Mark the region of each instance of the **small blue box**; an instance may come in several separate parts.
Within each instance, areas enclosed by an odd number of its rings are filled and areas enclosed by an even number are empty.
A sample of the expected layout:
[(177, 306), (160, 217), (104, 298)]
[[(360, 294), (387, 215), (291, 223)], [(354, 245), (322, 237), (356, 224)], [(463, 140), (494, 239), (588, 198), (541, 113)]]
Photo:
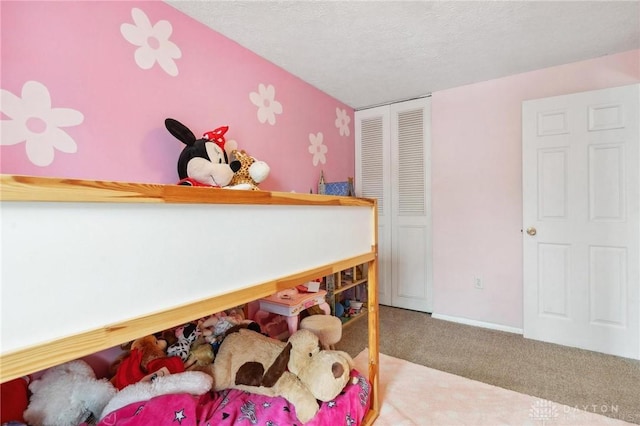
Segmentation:
[(353, 190), (349, 181), (343, 182), (334, 182), (325, 184), (325, 195), (348, 196), (353, 196)]

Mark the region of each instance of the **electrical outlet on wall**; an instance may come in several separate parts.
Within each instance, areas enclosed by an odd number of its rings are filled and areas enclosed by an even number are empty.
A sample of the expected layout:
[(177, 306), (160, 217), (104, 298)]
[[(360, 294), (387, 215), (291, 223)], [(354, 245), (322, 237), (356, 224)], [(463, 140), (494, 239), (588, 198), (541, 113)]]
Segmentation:
[(482, 278), (478, 276), (474, 277), (474, 287), (477, 289), (483, 289), (484, 287)]

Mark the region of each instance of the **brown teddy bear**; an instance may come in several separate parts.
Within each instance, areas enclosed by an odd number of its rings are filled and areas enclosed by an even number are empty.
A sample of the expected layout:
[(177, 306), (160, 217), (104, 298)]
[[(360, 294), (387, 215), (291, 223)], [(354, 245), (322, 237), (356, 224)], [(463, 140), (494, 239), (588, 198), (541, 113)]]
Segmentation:
[(304, 424), (313, 418), (319, 409), (318, 401), (330, 401), (338, 395), (349, 381), (350, 372), (353, 367), (353, 360), (346, 352), (321, 350), (317, 336), (308, 330), (298, 330), (285, 342), (270, 338), (251, 330), (242, 329), (225, 337), (213, 363), (214, 379), (214, 389), (218, 391), (227, 388), (232, 388), (273, 397), (282, 396), (294, 405), (297, 417)]
[(167, 374), (173, 374), (185, 371), (183, 362), (181, 358), (177, 356), (168, 357), (165, 351), (167, 347), (167, 342), (152, 335), (147, 335), (135, 340), (131, 344), (130, 349), (120, 356), (112, 365), (111, 369), (113, 373), (111, 383), (119, 390), (129, 385), (151, 377), (147, 377), (154, 373), (162, 375)]

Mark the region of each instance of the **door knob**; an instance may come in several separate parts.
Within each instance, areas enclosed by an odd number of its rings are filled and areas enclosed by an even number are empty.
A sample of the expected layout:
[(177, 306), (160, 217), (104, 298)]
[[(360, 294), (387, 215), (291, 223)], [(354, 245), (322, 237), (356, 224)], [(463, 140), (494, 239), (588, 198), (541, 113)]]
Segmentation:
[(535, 236), (537, 232), (536, 228), (534, 227), (530, 227), (526, 229), (527, 234), (531, 236)]

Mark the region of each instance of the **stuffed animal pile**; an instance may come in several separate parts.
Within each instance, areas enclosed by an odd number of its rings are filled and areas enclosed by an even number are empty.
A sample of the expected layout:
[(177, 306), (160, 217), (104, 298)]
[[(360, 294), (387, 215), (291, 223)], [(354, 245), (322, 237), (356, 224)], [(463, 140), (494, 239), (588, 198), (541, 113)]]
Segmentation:
[(203, 336), (205, 341), (211, 344), (214, 353), (216, 353), (227, 334), (239, 328), (248, 328), (260, 332), (260, 326), (254, 321), (245, 319), (242, 309), (238, 308), (234, 308), (227, 311), (220, 312), (203, 319), (199, 323), (199, 327)]
[[(237, 324), (227, 331), (215, 358), (211, 344), (198, 335), (200, 321), (177, 328), (178, 338), (174, 357), (166, 353), (167, 342), (152, 335), (135, 340), (122, 356), (113, 363), (114, 375), (111, 380), (97, 379), (92, 369), (85, 361), (76, 360), (51, 368), (28, 386), (32, 396), (23, 418), (32, 426), (75, 426), (83, 422), (92, 422), (103, 418), (115, 410), (135, 402), (147, 401), (159, 395), (187, 393), (194, 395), (203, 395), (211, 390), (236, 389), (273, 397), (282, 396), (291, 403), (300, 422), (305, 423), (312, 419), (319, 410), (318, 401), (330, 401), (337, 397), (349, 381), (353, 362), (347, 353), (339, 351), (321, 350), (318, 337), (308, 330), (298, 330), (285, 342), (267, 337), (256, 331), (245, 328), (256, 324), (248, 322)], [(219, 320), (225, 316), (214, 317)]]
[(202, 372), (186, 372), (158, 377), (151, 381), (142, 381), (128, 386), (119, 391), (106, 379), (96, 379), (93, 370), (85, 361), (75, 360), (52, 368), (46, 371), (41, 378), (33, 381), (28, 388), (32, 393), (28, 407), (24, 413), (24, 418), (30, 426), (76, 426), (84, 422), (91, 424), (103, 418), (111, 412), (134, 402), (146, 401), (156, 396), (174, 393), (188, 393), (194, 395), (203, 395), (211, 389), (213, 381), (211, 376)]
[(246, 329), (242, 329), (237, 332), (228, 335), (222, 344), (214, 362), (214, 390), (220, 390), (230, 388), (273, 397), (282, 396), (295, 406), (296, 415), (301, 422), (305, 423), (312, 419), (319, 410), (318, 400), (329, 401), (335, 398), (348, 383), (353, 365), (353, 360), (346, 352), (338, 351), (320, 350), (319, 338), (309, 330), (298, 330), (285, 343)]

